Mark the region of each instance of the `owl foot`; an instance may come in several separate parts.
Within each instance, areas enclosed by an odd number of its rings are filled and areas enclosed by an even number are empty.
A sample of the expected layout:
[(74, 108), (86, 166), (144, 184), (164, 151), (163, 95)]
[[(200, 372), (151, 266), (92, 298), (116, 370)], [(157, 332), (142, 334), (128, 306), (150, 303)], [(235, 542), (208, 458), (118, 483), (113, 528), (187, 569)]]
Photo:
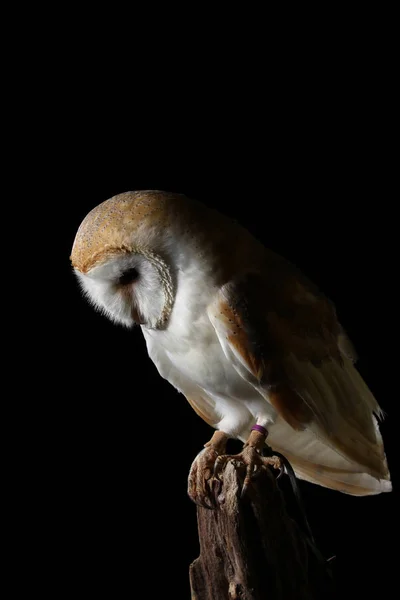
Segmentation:
[(252, 479), (260, 474), (260, 469), (270, 466), (283, 472), (283, 466), (281, 460), (278, 456), (262, 456), (261, 454), (265, 445), (265, 435), (258, 431), (252, 431), (243, 449), (239, 454), (233, 455), (221, 455), (217, 456), (214, 466), (214, 476), (219, 480), (219, 475), (226, 464), (230, 461), (237, 461), (245, 465), (246, 469), (246, 473), (241, 493), (241, 497), (243, 498)]
[(217, 497), (221, 484), (219, 480), (214, 477), (214, 465), (219, 455), (225, 452), (228, 436), (220, 431), (216, 431), (210, 441), (206, 444), (204, 449), (199, 453), (193, 462), (189, 473), (188, 482), (188, 494), (192, 501), (201, 506), (208, 509), (214, 509), (217, 505)]

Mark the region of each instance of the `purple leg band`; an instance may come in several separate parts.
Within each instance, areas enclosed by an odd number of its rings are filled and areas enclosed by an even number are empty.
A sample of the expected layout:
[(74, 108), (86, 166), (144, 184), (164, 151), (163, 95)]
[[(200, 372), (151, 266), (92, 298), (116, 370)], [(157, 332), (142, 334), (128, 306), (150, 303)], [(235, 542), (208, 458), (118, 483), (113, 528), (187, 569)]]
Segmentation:
[(251, 430), (255, 430), (260, 432), (267, 437), (268, 433), (267, 429), (260, 425), (255, 424), (251, 429)]

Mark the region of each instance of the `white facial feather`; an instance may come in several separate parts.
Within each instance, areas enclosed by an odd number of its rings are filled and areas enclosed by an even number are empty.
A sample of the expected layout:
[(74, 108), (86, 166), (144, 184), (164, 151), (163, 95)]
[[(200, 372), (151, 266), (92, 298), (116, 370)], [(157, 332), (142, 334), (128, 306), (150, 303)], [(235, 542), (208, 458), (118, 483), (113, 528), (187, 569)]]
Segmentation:
[[(115, 323), (131, 328), (135, 323), (132, 314), (132, 309), (136, 310), (142, 317), (147, 326), (154, 328), (161, 314), (164, 304), (164, 293), (159, 273), (153, 264), (146, 258), (139, 254), (118, 255), (101, 265), (95, 267), (85, 274), (75, 270), (78, 279), (83, 293), (94, 307)], [(119, 279), (127, 270), (135, 268), (138, 272), (138, 279), (127, 285), (132, 289), (129, 290), (119, 284)]]

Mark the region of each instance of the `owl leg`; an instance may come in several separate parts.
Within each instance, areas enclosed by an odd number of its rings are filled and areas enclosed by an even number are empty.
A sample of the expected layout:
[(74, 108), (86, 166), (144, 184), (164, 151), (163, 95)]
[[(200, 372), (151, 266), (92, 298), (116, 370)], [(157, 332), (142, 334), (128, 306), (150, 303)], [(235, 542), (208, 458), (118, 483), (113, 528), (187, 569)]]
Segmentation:
[(213, 482), (218, 483), (213, 475), (215, 462), (218, 457), (225, 452), (227, 443), (229, 436), (221, 431), (216, 431), (209, 442), (205, 446), (203, 450), (199, 453), (193, 462), (189, 473), (188, 482), (188, 494), (192, 501), (205, 508), (211, 509), (215, 508), (215, 504)]
[(242, 498), (244, 496), (252, 477), (259, 473), (259, 469), (270, 465), (275, 469), (282, 471), (283, 467), (280, 458), (275, 455), (263, 457), (262, 453), (265, 447), (265, 442), (267, 435), (267, 430), (263, 427), (256, 425), (254, 429), (252, 430), (248, 439), (240, 453), (235, 455), (220, 455), (216, 457), (214, 468), (214, 474), (217, 478), (226, 464), (232, 460), (240, 462), (244, 464), (246, 468), (246, 473), (241, 494)]

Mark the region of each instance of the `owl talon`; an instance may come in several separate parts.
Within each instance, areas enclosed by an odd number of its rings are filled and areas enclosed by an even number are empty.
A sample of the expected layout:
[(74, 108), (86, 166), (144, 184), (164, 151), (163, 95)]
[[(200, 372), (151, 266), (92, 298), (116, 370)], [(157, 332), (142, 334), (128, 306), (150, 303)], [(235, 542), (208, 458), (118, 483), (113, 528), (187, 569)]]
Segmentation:
[(219, 476), (226, 464), (229, 460), (234, 458), (233, 456), (231, 457), (228, 455), (218, 455), (216, 459), (214, 464), (213, 473), (214, 477), (219, 481), (221, 481), (220, 477)]
[(221, 474), (227, 463), (231, 461), (243, 464), (246, 468), (245, 477), (241, 492), (241, 499), (245, 496), (252, 480), (259, 476), (262, 470), (270, 466), (280, 471), (278, 478), (282, 475), (283, 469), (281, 459), (273, 454), (271, 450), (269, 456), (262, 456), (265, 442), (265, 435), (258, 431), (252, 431), (241, 452), (235, 455), (219, 454), (225, 450), (227, 435), (217, 431), (211, 440), (194, 460), (189, 473), (187, 494), (195, 504), (207, 509), (215, 509), (220, 502), (219, 497), (222, 485)]
[(246, 446), (240, 454), (231, 456), (227, 455), (218, 457), (218, 465), (216, 464), (217, 469), (214, 468), (214, 475), (220, 480), (219, 475), (223, 467), (230, 461), (236, 461), (242, 463), (246, 468), (246, 473), (241, 492), (241, 499), (245, 496), (251, 481), (258, 478), (264, 468), (271, 466), (275, 469), (279, 469), (279, 473), (277, 479), (282, 476), (283, 470), (280, 459), (276, 456), (266, 457), (261, 456), (254, 447)]
[(265, 436), (256, 431), (252, 431), (248, 440), (243, 449), (239, 454), (233, 455), (221, 455), (217, 457), (214, 466), (214, 476), (220, 481), (219, 476), (224, 466), (230, 461), (236, 461), (242, 463), (246, 468), (246, 472), (241, 493), (241, 499), (245, 496), (250, 484), (252, 480), (259, 476), (263, 468), (270, 466), (280, 471), (278, 477), (282, 476), (283, 468), (281, 460), (278, 456), (271, 455), (263, 457), (261, 454), (265, 440)]
[(196, 504), (204, 508), (213, 510), (216, 506), (214, 488), (214, 480), (213, 473), (214, 465), (217, 455), (215, 448), (211, 447), (205, 447), (198, 455), (193, 462), (189, 473), (187, 493), (192, 501)]

